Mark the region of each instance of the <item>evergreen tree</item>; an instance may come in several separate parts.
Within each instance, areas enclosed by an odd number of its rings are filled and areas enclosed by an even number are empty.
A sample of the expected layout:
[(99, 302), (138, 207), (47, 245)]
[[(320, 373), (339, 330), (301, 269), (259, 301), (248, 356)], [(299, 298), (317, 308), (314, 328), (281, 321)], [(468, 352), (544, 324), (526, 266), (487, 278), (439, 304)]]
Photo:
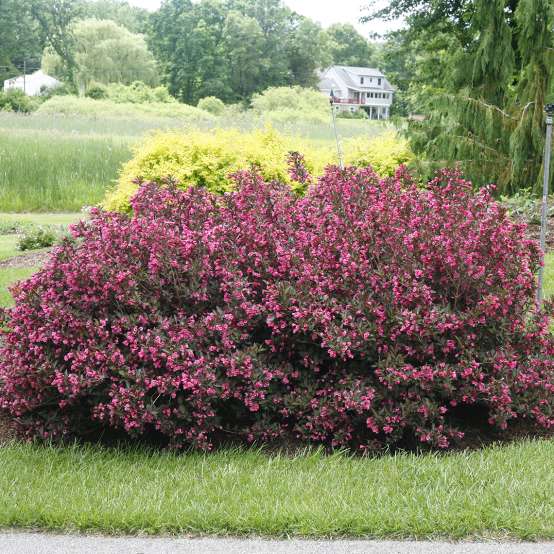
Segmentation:
[(521, 186), (532, 186), (540, 190), (542, 169), (540, 161), (544, 145), (544, 118), (543, 107), (551, 85), (553, 57), (553, 10), (551, 0), (520, 0), (515, 14), (518, 27), (518, 43), (522, 66), (517, 93), (516, 104), (520, 107), (521, 115), (511, 141), (511, 156), (513, 160), (513, 180), (514, 188)]
[(471, 87), (476, 94), (488, 103), (498, 106), (502, 106), (506, 98), (507, 89), (512, 80), (514, 68), (514, 54), (512, 46), (512, 32), (506, 19), (506, 0), (477, 0), (473, 24), (479, 37), (477, 49), (473, 57), (473, 70)]
[[(467, 175), (478, 185), (495, 182), (502, 193), (513, 193), (522, 188), (537, 187), (541, 180), (544, 139), (544, 117), (543, 108), (551, 83), (553, 24), (552, 4), (550, 0), (476, 0), (470, 4), (459, 2), (460, 10), (456, 17), (452, 11), (445, 17), (445, 25), (454, 20), (459, 28), (463, 14), (472, 13), (467, 33), (471, 40), (460, 40), (456, 54), (444, 60), (452, 78), (451, 86), (434, 78), (418, 88), (428, 100), (421, 110), (428, 115), (426, 122), (411, 124), (409, 133), (414, 149), (429, 160), (428, 169), (445, 164), (461, 163)], [(420, 10), (429, 3), (413, 0)], [(418, 12), (418, 17), (425, 13), (428, 18), (432, 12)]]

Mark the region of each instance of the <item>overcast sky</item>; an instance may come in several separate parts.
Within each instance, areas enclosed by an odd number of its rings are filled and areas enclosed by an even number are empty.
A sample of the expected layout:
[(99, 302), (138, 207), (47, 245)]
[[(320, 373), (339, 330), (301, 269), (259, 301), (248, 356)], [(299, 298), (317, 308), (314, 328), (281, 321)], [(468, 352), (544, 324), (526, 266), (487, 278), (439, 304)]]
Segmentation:
[[(324, 26), (339, 22), (349, 22), (356, 26), (361, 33), (365, 36), (376, 32), (383, 33), (392, 29), (398, 28), (398, 22), (386, 22), (374, 21), (367, 24), (363, 24), (359, 23), (362, 8), (368, 4), (370, 0), (283, 0), (290, 8), (301, 14), (309, 17), (319, 22)], [(151, 10), (157, 9), (161, 3), (161, 0), (128, 0), (131, 4)], [(379, 0), (377, 4), (386, 4), (388, 0)]]

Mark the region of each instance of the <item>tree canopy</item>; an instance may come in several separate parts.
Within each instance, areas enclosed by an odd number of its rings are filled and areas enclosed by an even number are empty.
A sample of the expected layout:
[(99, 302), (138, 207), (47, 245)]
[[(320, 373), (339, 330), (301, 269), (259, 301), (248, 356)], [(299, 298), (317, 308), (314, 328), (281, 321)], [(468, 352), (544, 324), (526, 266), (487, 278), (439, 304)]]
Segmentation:
[(125, 0), (3, 0), (0, 6), (0, 40), (0, 70), (7, 76), (21, 73), (23, 61), (37, 67), (44, 49), (44, 70), (83, 90), (93, 81), (128, 83), (139, 79), (148, 82), (155, 82), (153, 55), (162, 80), (176, 98), (195, 105), (203, 97), (214, 96), (226, 102), (249, 102), (253, 95), (271, 87), (290, 86), (314, 87), (317, 83), (319, 70), (334, 64), (367, 66), (378, 63), (375, 47), (350, 24), (337, 24), (325, 29), (312, 20), (289, 9), (281, 0), (164, 0), (157, 11), (151, 12), (132, 6)]
[(368, 18), (378, 17), (393, 18), (404, 15), (406, 27), (388, 36), (380, 52), (382, 69), (399, 88), (397, 97), (406, 113), (415, 112), (426, 116), (426, 121), (413, 121), (408, 130), (413, 147), (430, 169), (439, 165), (458, 162), (462, 164), (467, 175), (480, 185), (495, 182), (501, 192), (512, 193), (523, 188), (539, 188), (542, 177), (542, 161), (544, 145), (544, 105), (552, 91), (552, 65), (554, 61), (554, 21), (553, 6), (551, 0), (452, 0), (441, 2), (430, 0), (391, 0), (386, 7), (368, 13)]
[(334, 64), (352, 66), (370, 67), (376, 64), (375, 51), (375, 47), (370, 44), (351, 24), (343, 24), (339, 23), (330, 26), (326, 32), (330, 40), (330, 54)]
[[(135, 81), (141, 81), (152, 86), (158, 83), (156, 64), (154, 58), (147, 48), (146, 41), (142, 35), (132, 33), (112, 20), (85, 19), (76, 21), (70, 30), (73, 38), (72, 48), (69, 53), (74, 64), (73, 77), (75, 85), (84, 92), (92, 82), (104, 83), (120, 83), (128, 85)], [(51, 46), (45, 53), (43, 59), (43, 67), (46, 72), (55, 76), (63, 75), (64, 64), (63, 60)]]
[(272, 86), (300, 84), (306, 86), (316, 85), (316, 69), (326, 66), (333, 60), (329, 50), (329, 38), (320, 26), (312, 21), (293, 12), (279, 0), (202, 0), (194, 4), (191, 0), (166, 0), (152, 17), (150, 44), (161, 65), (163, 73), (172, 93), (182, 100), (193, 103), (206, 96), (216, 96), (227, 102), (247, 100), (255, 93)]
[(31, 68), (39, 68), (44, 42), (40, 34), (38, 22), (32, 17), (29, 4), (18, 0), (1, 0), (0, 5), (0, 82), (22, 72), (25, 63)]

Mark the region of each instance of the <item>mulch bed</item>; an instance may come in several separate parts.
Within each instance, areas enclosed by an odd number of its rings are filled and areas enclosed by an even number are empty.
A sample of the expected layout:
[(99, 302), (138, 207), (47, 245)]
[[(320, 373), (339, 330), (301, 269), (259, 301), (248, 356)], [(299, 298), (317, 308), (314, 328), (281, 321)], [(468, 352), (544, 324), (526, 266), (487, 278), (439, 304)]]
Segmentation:
[(45, 263), (49, 255), (49, 250), (41, 250), (39, 251), (33, 252), (17, 255), (17, 256), (0, 261), (0, 269), (28, 267), (40, 267)]
[(7, 442), (14, 438), (14, 434), (9, 428), (8, 420), (5, 416), (0, 413), (0, 448), (2, 444)]
[[(554, 251), (554, 218), (550, 218), (547, 229), (547, 252), (551, 252)], [(528, 223), (528, 233), (529, 237), (535, 240), (540, 241), (540, 224)]]

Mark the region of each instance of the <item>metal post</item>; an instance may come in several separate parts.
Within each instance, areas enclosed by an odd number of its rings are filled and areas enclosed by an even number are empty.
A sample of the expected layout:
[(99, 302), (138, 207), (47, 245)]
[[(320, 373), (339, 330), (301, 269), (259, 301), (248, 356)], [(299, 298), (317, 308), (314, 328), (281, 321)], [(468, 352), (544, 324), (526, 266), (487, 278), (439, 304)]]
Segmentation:
[(342, 149), (338, 133), (336, 119), (336, 115), (334, 105), (334, 94), (331, 90), (330, 98), (330, 102), (331, 110), (333, 125), (336, 141), (337, 151), (339, 163), (339, 167), (344, 170), (343, 156)]
[[(541, 221), (540, 244), (541, 249), (544, 254), (546, 253), (546, 242), (548, 211), (548, 200), (550, 177), (550, 172), (552, 144), (552, 139), (554, 108), (554, 104), (549, 104), (545, 106), (546, 116), (546, 134), (544, 158), (543, 183), (543, 191), (541, 215)], [(542, 304), (544, 297), (544, 267), (541, 267), (539, 271), (537, 299), (539, 304)]]

